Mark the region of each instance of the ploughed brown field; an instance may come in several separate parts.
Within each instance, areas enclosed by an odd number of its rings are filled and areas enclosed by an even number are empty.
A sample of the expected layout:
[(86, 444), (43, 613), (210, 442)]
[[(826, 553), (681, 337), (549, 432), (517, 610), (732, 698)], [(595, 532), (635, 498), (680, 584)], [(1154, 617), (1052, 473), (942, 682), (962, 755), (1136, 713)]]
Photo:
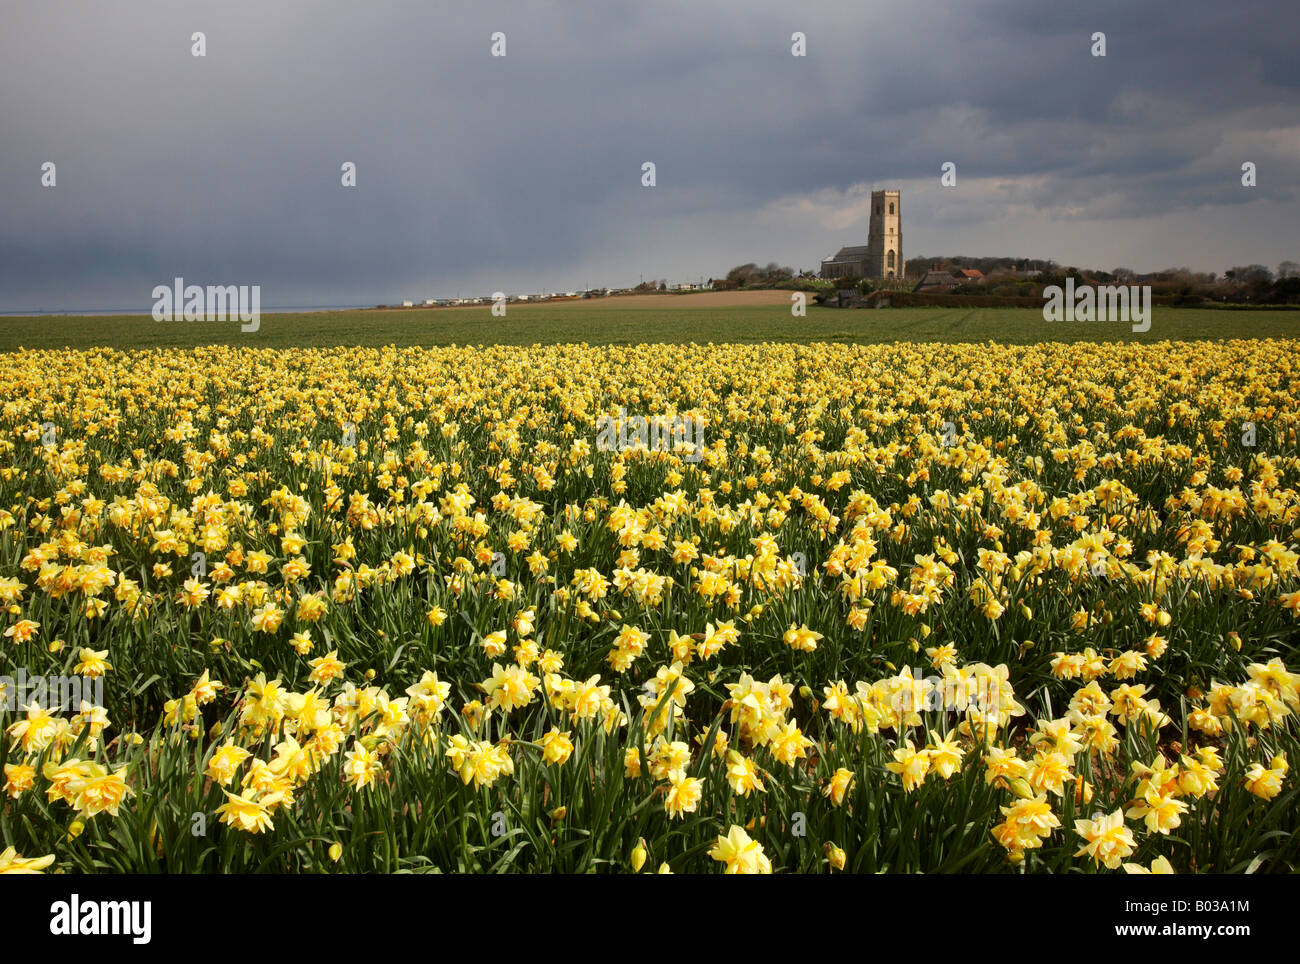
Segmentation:
[[(782, 305), (789, 305), (791, 301), (791, 290), (759, 290), (755, 291), (715, 291), (680, 293), (655, 293), (589, 298), (554, 298), (547, 302), (535, 302), (540, 305), (559, 302), (568, 306), (593, 308), (602, 307), (607, 309), (612, 307), (632, 309), (740, 307)], [(482, 305), (457, 307), (483, 309)]]

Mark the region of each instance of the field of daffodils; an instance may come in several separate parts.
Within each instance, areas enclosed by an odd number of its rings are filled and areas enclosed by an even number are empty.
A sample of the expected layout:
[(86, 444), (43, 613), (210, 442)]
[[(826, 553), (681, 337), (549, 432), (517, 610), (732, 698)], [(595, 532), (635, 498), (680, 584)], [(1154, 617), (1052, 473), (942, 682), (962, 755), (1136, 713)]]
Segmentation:
[[(1232, 873), (1298, 870), (1300, 651), (1300, 362), (1295, 341), (1265, 340), (1140, 345), (786, 345), (137, 351), (20, 351), (0, 355), (0, 872), (767, 872)], [(645, 432), (655, 419), (699, 433)]]

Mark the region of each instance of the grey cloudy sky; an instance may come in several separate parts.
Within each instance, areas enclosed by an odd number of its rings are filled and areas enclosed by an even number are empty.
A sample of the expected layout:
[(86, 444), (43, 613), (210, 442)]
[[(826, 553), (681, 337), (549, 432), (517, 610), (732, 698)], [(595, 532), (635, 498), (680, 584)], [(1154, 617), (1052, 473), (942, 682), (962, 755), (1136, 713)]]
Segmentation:
[[(338, 2), (331, 0), (114, 0), (0, 0), (0, 310), (150, 307), (152, 286), (171, 282), (262, 284), (262, 305), (366, 304), (431, 297), (696, 279), (750, 260), (811, 268), (843, 243), (865, 243), (869, 190), (901, 188), (905, 255), (1004, 255), (1053, 258), (1065, 264), (1150, 270), (1175, 265), (1221, 272), (1234, 264), (1300, 259), (1300, 30), (1293, 0), (1177, 1), (936, 0), (927, 3), (761, 0)], [(957, 164), (957, 187), (940, 187), (940, 164)], [(657, 164), (657, 187), (641, 187), (641, 162)], [(1242, 162), (1257, 164), (1258, 187), (1241, 187)], [(490, 57), (492, 32), (506, 33), (507, 57)], [(1092, 32), (1106, 32), (1107, 57), (1090, 56)], [(792, 32), (807, 34), (807, 57), (790, 56)], [(343, 162), (357, 163), (357, 187), (340, 185)], [(57, 187), (41, 187), (43, 162), (56, 162)], [(207, 57), (191, 56), (193, 32), (206, 33)]]

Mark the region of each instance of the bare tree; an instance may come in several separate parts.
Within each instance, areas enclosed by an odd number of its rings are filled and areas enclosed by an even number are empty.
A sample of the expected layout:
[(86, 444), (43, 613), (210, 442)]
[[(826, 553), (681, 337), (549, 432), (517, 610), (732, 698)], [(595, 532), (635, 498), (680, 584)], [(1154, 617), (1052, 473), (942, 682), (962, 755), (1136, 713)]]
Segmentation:
[(1245, 266), (1235, 266), (1225, 273), (1225, 277), (1237, 283), (1252, 284), (1262, 283), (1266, 284), (1272, 281), (1274, 273), (1267, 267), (1258, 263)]
[(742, 285), (747, 282), (760, 271), (755, 263), (749, 263), (732, 268), (727, 275), (725, 280)]

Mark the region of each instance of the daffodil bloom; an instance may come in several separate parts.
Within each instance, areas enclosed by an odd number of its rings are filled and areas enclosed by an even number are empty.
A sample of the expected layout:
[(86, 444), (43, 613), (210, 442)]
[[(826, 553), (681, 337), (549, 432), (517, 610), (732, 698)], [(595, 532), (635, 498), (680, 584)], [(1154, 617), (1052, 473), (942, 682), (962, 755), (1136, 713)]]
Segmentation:
[(1251, 793), (1265, 800), (1271, 800), (1279, 795), (1288, 769), (1284, 754), (1273, 758), (1271, 767), (1266, 768), (1260, 763), (1252, 763), (1244, 777), (1244, 784)]
[(1180, 761), (1181, 765), (1178, 777), (1178, 785), (1181, 792), (1192, 798), (1199, 798), (1218, 789), (1217, 772), (1195, 757), (1183, 755)]
[(792, 624), (783, 636), (785, 644), (796, 650), (803, 652), (812, 652), (816, 650), (818, 642), (823, 638), (822, 634), (814, 632), (805, 625), (797, 626)]
[(89, 648), (82, 648), (79, 653), (79, 661), (74, 668), (74, 672), (90, 678), (97, 678), (102, 676), (113, 667), (107, 661), (108, 650), (96, 651)]
[(461, 713), (471, 729), (478, 730), (481, 724), (483, 717), (483, 706), (481, 702), (477, 700), (467, 701), (462, 707)]
[(718, 837), (716, 842), (708, 853), (713, 860), (725, 863), (725, 874), (770, 874), (772, 870), (771, 862), (766, 856), (761, 845), (750, 838), (743, 828), (732, 824), (727, 835)]
[(1022, 779), (1029, 773), (1029, 764), (1018, 757), (1014, 749), (991, 746), (986, 751), (983, 760), (985, 767), (985, 782), (989, 785), (995, 785), (1005, 788), (1013, 781)]
[(1204, 707), (1198, 707), (1188, 714), (1187, 720), (1189, 728), (1202, 733), (1210, 737), (1217, 737), (1223, 733), (1224, 726), (1220, 719)]
[(1144, 697), (1146, 690), (1146, 685), (1133, 685), (1123, 684), (1111, 693), (1114, 706), (1114, 714), (1120, 723), (1127, 724), (1141, 716), (1148, 706), (1148, 702)]
[(21, 741), (24, 753), (32, 755), (45, 750), (58, 732), (58, 722), (51, 713), (33, 702), (26, 706), (26, 717), (11, 725), (6, 732), (12, 737)]
[(16, 799), (24, 792), (31, 789), (34, 784), (36, 770), (34, 766), (26, 763), (20, 764), (4, 764), (5, 791), (11, 798)]
[(113, 817), (118, 816), (120, 805), (131, 792), (124, 779), (127, 767), (123, 766), (113, 773), (96, 766), (95, 771), (78, 780), (73, 781), (68, 788), (74, 809), (89, 818), (106, 811)]
[(191, 692), (197, 705), (202, 706), (213, 702), (217, 697), (219, 691), (225, 687), (223, 683), (210, 679), (209, 672), (206, 668), (192, 688)]
[(567, 761), (573, 752), (574, 748), (570, 733), (559, 731), (558, 727), (554, 727), (540, 738), (539, 743), (542, 748), (542, 756), (547, 763), (561, 765)]
[(832, 804), (836, 806), (841, 806), (848, 791), (856, 778), (853, 772), (845, 768), (838, 768), (832, 776), (826, 787), (822, 788), (822, 793), (829, 798)]
[(185, 581), (182, 589), (177, 592), (177, 601), (187, 608), (194, 608), (199, 606), (212, 594), (207, 585), (194, 578), (190, 578)]
[(1063, 795), (1065, 783), (1072, 777), (1071, 768), (1072, 760), (1064, 754), (1054, 751), (1039, 751), (1032, 760), (1026, 779), (1033, 788), (1059, 796)]
[(703, 782), (697, 778), (687, 776), (683, 770), (675, 769), (668, 774), (669, 786), (665, 795), (665, 811), (672, 817), (682, 818), (684, 814), (695, 812), (703, 793)]
[(12, 638), (15, 643), (26, 643), (37, 636), (41, 623), (26, 619), (20, 619), (3, 632), (4, 637)]
[(499, 664), (493, 663), (493, 675), (481, 685), (488, 698), (487, 703), (489, 707), (509, 713), (516, 708), (528, 705), (532, 701), (535, 692), (541, 681), (520, 665), (510, 664), (504, 667)]
[(807, 752), (814, 744), (812, 740), (806, 737), (793, 721), (786, 721), (777, 725), (775, 731), (768, 740), (768, 746), (774, 758), (779, 762), (792, 767), (800, 760), (806, 758)]
[(256, 631), (269, 634), (275, 633), (279, 628), (283, 620), (284, 612), (273, 603), (266, 603), (257, 609), (253, 614), (251, 621), (252, 626)]
[[(248, 685), (240, 721), (241, 725), (257, 730), (269, 727), (278, 727), (283, 718), (284, 710), (284, 693), (278, 679), (267, 681), (264, 674), (259, 673)], [(187, 707), (186, 719), (193, 719), (193, 707), (196, 703), (195, 698), (191, 695), (186, 697)]]
[(489, 658), (495, 659), (500, 656), (505, 652), (507, 635), (505, 630), (501, 630), (489, 634), (482, 639), (482, 647)]
[(951, 644), (944, 644), (936, 647), (927, 647), (924, 651), (931, 662), (932, 667), (939, 669), (946, 665), (955, 666), (957, 658), (957, 648)]
[(313, 683), (320, 685), (326, 684), (342, 676), (346, 668), (346, 664), (339, 660), (337, 650), (333, 650), (323, 656), (310, 660), (308, 664), (312, 669), (308, 679)]
[(476, 788), (490, 787), (503, 775), (514, 773), (513, 763), (505, 746), (485, 741), (470, 742), (458, 735), (453, 738), (446, 753), (464, 784), (474, 783)]
[(1163, 795), (1154, 787), (1149, 787), (1138, 802), (1126, 812), (1126, 817), (1144, 820), (1148, 829), (1153, 833), (1166, 834), (1181, 824), (1181, 815), (1187, 811), (1187, 805), (1171, 795)]
[(945, 736), (931, 730), (932, 743), (928, 748), (930, 769), (945, 780), (949, 779), (961, 764), (964, 754), (963, 750), (955, 740), (955, 732), (950, 732)]
[(1149, 869), (1134, 863), (1124, 863), (1123, 868), (1126, 873), (1142, 875), (1147, 874), (1160, 874), (1171, 875), (1175, 872), (1169, 860), (1163, 856), (1159, 856), (1153, 859)]
[(1153, 790), (1160, 795), (1178, 795), (1180, 791), (1179, 780), (1179, 763), (1170, 764), (1162, 755), (1157, 755), (1151, 766), (1136, 761), (1132, 766), (1132, 775), (1138, 780), (1135, 796), (1140, 799)]
[(16, 853), (16, 849), (11, 846), (0, 852), (0, 874), (40, 874), (53, 863), (55, 858), (52, 854), (37, 858), (24, 858)]
[(626, 672), (643, 653), (650, 634), (625, 624), (616, 638), (609, 655), (608, 660), (615, 671), (621, 673)]
[(712, 623), (707, 624), (704, 633), (704, 639), (697, 644), (697, 652), (700, 658), (706, 661), (712, 658), (726, 646), (737, 641), (739, 637), (739, 632), (732, 621), (720, 621), (716, 629)]
[(1124, 858), (1131, 855), (1136, 847), (1132, 832), (1124, 825), (1124, 815), (1121, 809), (1108, 814), (1100, 814), (1094, 820), (1079, 819), (1075, 820), (1075, 831), (1085, 842), (1085, 846), (1076, 852), (1076, 856), (1088, 855), (1111, 870), (1118, 869)]
[(610, 685), (600, 685), (598, 674), (581, 683), (577, 684), (568, 699), (568, 707), (575, 723), (588, 719), (592, 719), (601, 713), (605, 703), (610, 697)]
[(1120, 680), (1131, 679), (1146, 668), (1146, 656), (1134, 651), (1126, 651), (1111, 661), (1108, 667), (1109, 673), (1115, 678)]
[(532, 633), (535, 620), (535, 610), (532, 608), (517, 613), (513, 621), (513, 627), (520, 637), (526, 637)]
[(1044, 720), (1038, 721), (1038, 729), (1028, 737), (1031, 746), (1045, 746), (1071, 759), (1082, 749), (1082, 744), (1073, 730), (1072, 721), (1068, 718), (1048, 721)]
[(449, 682), (440, 680), (435, 672), (425, 671), (419, 680), (405, 690), (411, 701), (417, 719), (423, 722), (429, 722), (441, 714), (450, 695), (451, 687)]
[(740, 796), (747, 796), (753, 791), (763, 792), (765, 789), (757, 767), (752, 760), (744, 757), (736, 751), (730, 750), (727, 756), (727, 779), (732, 788), (733, 792)]
[(930, 752), (925, 749), (918, 750), (909, 738), (904, 746), (893, 751), (894, 761), (886, 764), (887, 769), (901, 776), (905, 792), (911, 792), (923, 783), (930, 766)]
[(44, 764), (42, 774), (50, 785), (45, 789), (48, 801), (61, 800), (71, 805), (78, 785), (87, 778), (103, 770), (95, 764), (75, 758), (69, 758), (57, 762), (49, 761)]
[(538, 661), (539, 657), (539, 650), (536, 642), (526, 638), (514, 647), (514, 658), (516, 663), (520, 666), (526, 668)]
[(1067, 679), (1078, 678), (1082, 673), (1084, 665), (1084, 658), (1078, 654), (1056, 653), (1051, 662), (1051, 667), (1053, 675), (1060, 679)]
[(205, 775), (220, 786), (228, 784), (234, 777), (240, 765), (251, 756), (250, 751), (235, 745), (232, 741), (228, 741), (213, 754), (205, 770)]
[(260, 833), (273, 829), (273, 822), (264, 802), (245, 796), (241, 796), (222, 790), (228, 801), (216, 809), (223, 823), (251, 833)]
[(822, 706), (832, 717), (847, 725), (856, 733), (862, 728), (864, 721), (863, 707), (860, 701), (849, 693), (847, 686), (843, 681), (838, 681), (822, 689), (825, 699)]
[(683, 741), (675, 741), (669, 742), (661, 738), (657, 738), (653, 752), (650, 757), (651, 761), (651, 775), (657, 780), (668, 780), (672, 771), (683, 770), (690, 764), (691, 754), (689, 745)]
[(1060, 827), (1061, 823), (1053, 812), (1045, 794), (1019, 799), (1010, 806), (1000, 808), (1005, 818), (1006, 833), (994, 835), (1009, 849), (1021, 850), (1038, 848), (1053, 830)]
[(343, 770), (345, 779), (356, 789), (364, 789), (375, 783), (382, 771), (378, 756), (373, 752), (357, 742), (345, 755), (345, 761)]

